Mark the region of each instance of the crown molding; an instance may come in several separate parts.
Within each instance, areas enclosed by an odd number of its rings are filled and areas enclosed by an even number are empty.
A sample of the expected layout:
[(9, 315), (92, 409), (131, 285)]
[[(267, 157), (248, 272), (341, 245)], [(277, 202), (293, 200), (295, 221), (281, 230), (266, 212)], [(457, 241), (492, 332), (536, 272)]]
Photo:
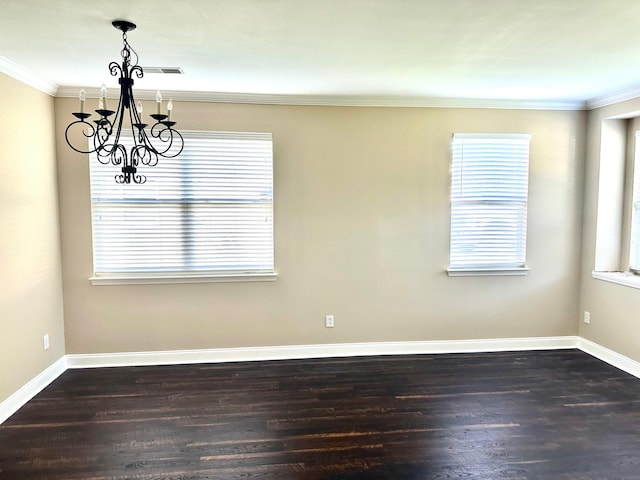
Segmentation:
[(591, 99), (586, 102), (586, 106), (587, 110), (591, 110), (610, 105), (635, 98), (640, 97), (640, 85), (636, 85), (625, 89), (614, 91)]
[[(640, 84), (621, 90), (615, 91), (583, 101), (577, 100), (490, 99), (468, 98), (454, 98), (419, 96), (333, 95), (275, 94), (237, 93), (173, 90), (164, 92), (166, 98), (173, 98), (178, 101), (280, 105), (321, 106), (390, 107), (472, 108), (504, 109), (557, 110), (591, 110), (640, 97)], [(80, 87), (60, 86), (37, 75), (4, 57), (0, 56), (0, 71), (9, 76), (49, 95), (62, 98), (77, 97)], [(142, 100), (155, 100), (155, 90), (136, 90), (137, 97)], [(100, 92), (99, 88), (85, 88), (88, 96), (97, 98)], [(109, 89), (109, 94), (118, 95), (117, 89)]]
[(57, 84), (48, 81), (4, 57), (0, 56), (0, 72), (4, 73), (9, 76), (48, 95), (55, 96), (59, 88)]
[[(162, 91), (164, 98), (171, 98), (178, 101), (224, 103), (313, 106), (391, 107), (417, 107), (462, 108), (515, 109), (550, 110), (584, 110), (586, 106), (583, 101), (549, 100), (486, 99), (458, 98), (445, 98), (410, 96), (373, 96), (351, 95), (314, 95), (237, 93), (186, 91), (174, 90), (172, 91)], [(56, 97), (77, 97), (80, 87), (73, 87), (63, 86), (57, 89)], [(155, 100), (156, 90), (135, 90), (136, 99), (143, 100)], [(85, 88), (88, 98), (98, 98), (100, 92), (98, 88)], [(109, 95), (118, 96), (118, 89), (109, 89)]]

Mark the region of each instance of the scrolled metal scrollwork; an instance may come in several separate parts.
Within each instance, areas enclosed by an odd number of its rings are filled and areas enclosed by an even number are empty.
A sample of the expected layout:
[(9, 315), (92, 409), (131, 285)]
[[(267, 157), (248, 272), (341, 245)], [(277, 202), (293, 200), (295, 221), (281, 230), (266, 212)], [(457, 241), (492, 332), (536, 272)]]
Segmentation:
[[(174, 158), (180, 154), (184, 146), (184, 140), (180, 132), (166, 125), (167, 122), (157, 122), (150, 130), (151, 136), (163, 143), (166, 144), (166, 148), (162, 151), (156, 150), (159, 155), (168, 158)], [(176, 144), (180, 147), (171, 152), (170, 151), (174, 145), (175, 138), (179, 140)]]
[[(99, 162), (120, 167), (122, 173), (115, 175), (115, 182), (124, 184), (133, 183), (141, 184), (146, 182), (147, 176), (138, 173), (138, 166), (152, 167), (157, 165), (159, 157), (172, 158), (180, 154), (184, 147), (184, 140), (181, 134), (173, 128), (176, 122), (170, 120), (172, 101), (167, 104), (167, 115), (160, 113), (161, 95), (157, 94), (158, 113), (149, 116), (155, 121), (147, 131), (148, 126), (143, 120), (133, 95), (134, 77), (143, 78), (144, 72), (138, 64), (138, 54), (130, 45), (127, 39), (127, 32), (136, 28), (135, 24), (121, 20), (112, 21), (114, 27), (122, 31), (123, 39), (123, 47), (121, 51), (122, 63), (112, 61), (108, 67), (112, 76), (117, 76), (120, 87), (120, 96), (116, 110), (108, 110), (106, 89), (104, 85), (98, 107), (95, 112), (98, 116), (97, 120), (87, 121), (92, 114), (84, 112), (84, 90), (80, 94), (81, 110), (72, 114), (78, 119), (68, 125), (65, 131), (65, 138), (69, 146), (77, 152), (85, 154), (95, 153)], [(121, 132), (127, 119), (135, 143), (128, 151), (120, 142)], [(73, 144), (71, 138), (78, 135), (71, 133), (80, 128), (84, 138), (90, 140), (86, 149)]]
[[(95, 151), (95, 149), (90, 149), (84, 150), (75, 146), (70, 142), (69, 137), (69, 133), (73, 131), (79, 127), (82, 134), (85, 138), (94, 138), (96, 132), (96, 128), (92, 125), (83, 119), (79, 119), (69, 124), (65, 130), (65, 138), (69, 146), (74, 150), (79, 153), (87, 154), (91, 153)], [(86, 127), (88, 130), (83, 129)]]

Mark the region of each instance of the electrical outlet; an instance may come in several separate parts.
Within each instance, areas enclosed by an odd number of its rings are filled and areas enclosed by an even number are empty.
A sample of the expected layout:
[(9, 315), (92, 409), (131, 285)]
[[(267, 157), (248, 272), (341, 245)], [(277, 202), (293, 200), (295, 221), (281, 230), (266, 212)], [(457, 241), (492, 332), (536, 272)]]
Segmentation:
[(334, 326), (334, 316), (332, 315), (326, 315), (325, 318), (325, 327), (328, 328), (333, 328)]
[(45, 334), (43, 338), (43, 346), (44, 350), (48, 350), (50, 346), (49, 339), (49, 335), (47, 334)]
[(588, 311), (584, 311), (584, 313), (583, 320), (585, 324), (590, 324), (590, 312)]

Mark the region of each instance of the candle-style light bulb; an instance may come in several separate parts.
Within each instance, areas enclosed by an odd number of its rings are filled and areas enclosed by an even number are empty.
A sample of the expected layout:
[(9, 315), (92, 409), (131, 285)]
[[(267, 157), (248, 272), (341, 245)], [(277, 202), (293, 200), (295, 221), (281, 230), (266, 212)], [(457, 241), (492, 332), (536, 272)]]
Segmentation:
[(173, 102), (171, 97), (167, 105), (168, 119), (169, 122), (171, 119), (171, 113), (173, 109)]
[(101, 91), (101, 98), (103, 106), (104, 107), (99, 107), (102, 109), (108, 109), (107, 102), (107, 88), (105, 84), (102, 84)]
[(143, 112), (143, 106), (141, 101), (138, 101), (137, 104), (137, 111), (140, 116)]
[(159, 116), (161, 112), (161, 108), (162, 96), (159, 90), (158, 90), (156, 94), (157, 109), (157, 113)]
[(86, 93), (84, 89), (81, 89), (79, 93), (80, 105), (80, 113), (84, 113), (84, 106), (86, 98)]

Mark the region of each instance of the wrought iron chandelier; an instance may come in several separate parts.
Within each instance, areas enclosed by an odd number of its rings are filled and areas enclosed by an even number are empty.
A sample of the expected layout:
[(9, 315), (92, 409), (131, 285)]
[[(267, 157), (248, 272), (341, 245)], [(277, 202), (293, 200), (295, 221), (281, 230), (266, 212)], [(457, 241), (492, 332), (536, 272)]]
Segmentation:
[[(138, 56), (127, 40), (127, 32), (135, 29), (137, 25), (123, 20), (116, 20), (111, 24), (123, 33), (123, 48), (121, 52), (122, 61), (121, 65), (114, 61), (108, 65), (112, 76), (119, 76), (120, 92), (119, 102), (116, 110), (109, 110), (106, 85), (102, 86), (98, 107), (94, 112), (99, 116), (91, 123), (86, 120), (93, 114), (84, 112), (86, 94), (84, 90), (80, 91), (80, 111), (71, 113), (78, 119), (68, 125), (65, 132), (65, 138), (69, 146), (77, 152), (87, 154), (95, 152), (100, 163), (121, 166), (121, 174), (115, 175), (115, 182), (125, 184), (133, 183), (140, 184), (147, 182), (146, 176), (138, 173), (138, 167), (142, 165), (151, 167), (157, 165), (158, 157), (173, 158), (180, 154), (184, 146), (183, 136), (173, 128), (176, 122), (171, 120), (173, 105), (171, 98), (167, 105), (167, 114), (161, 113), (162, 97), (158, 91), (156, 95), (157, 113), (149, 115), (156, 122), (148, 129), (142, 118), (143, 109), (140, 101), (136, 102), (133, 95), (134, 74), (137, 78), (143, 78), (143, 70), (138, 64)], [(69, 138), (69, 133), (80, 127), (85, 138), (90, 140), (87, 149), (73, 145)], [(121, 142), (121, 134), (125, 120), (127, 116), (134, 144), (128, 151)]]

